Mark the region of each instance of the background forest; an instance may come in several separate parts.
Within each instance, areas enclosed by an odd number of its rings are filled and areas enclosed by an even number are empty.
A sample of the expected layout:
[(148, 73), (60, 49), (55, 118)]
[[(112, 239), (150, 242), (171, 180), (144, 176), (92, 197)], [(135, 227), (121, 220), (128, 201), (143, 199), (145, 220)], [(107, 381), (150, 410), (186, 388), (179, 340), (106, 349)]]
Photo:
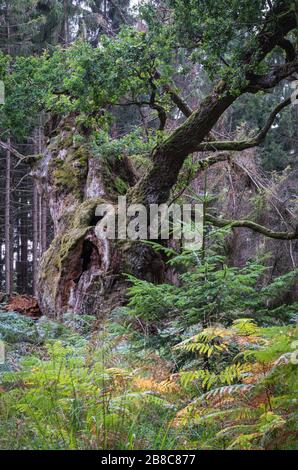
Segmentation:
[[(297, 31), (298, 5), (296, 0), (147, 0), (0, 0), (0, 79), (5, 91), (0, 112), (0, 344), (4, 359), (0, 363), (0, 449), (221, 449), (260, 450), (298, 449), (297, 405), (298, 295), (298, 178)], [(125, 195), (133, 203), (199, 203), (203, 205), (202, 248), (188, 252), (178, 240), (105, 244), (96, 238), (96, 206), (103, 200), (115, 205), (118, 195)]]

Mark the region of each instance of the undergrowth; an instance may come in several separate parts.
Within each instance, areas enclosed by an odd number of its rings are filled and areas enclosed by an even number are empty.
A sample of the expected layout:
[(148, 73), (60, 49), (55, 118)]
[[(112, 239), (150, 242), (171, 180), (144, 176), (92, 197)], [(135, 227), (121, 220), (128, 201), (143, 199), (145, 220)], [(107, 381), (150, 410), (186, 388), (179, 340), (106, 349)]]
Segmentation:
[(267, 284), (262, 281), (264, 270), (262, 263), (255, 261), (240, 269), (226, 266), (222, 257), (216, 256), (200, 259), (193, 253), (183, 253), (176, 257), (169, 257), (169, 263), (186, 266), (187, 270), (182, 269), (178, 285), (157, 285), (131, 278), (128, 307), (115, 310), (99, 331), (93, 316), (65, 315), (63, 324), (44, 318), (34, 321), (13, 312), (0, 312), (0, 337), (6, 344), (6, 361), (0, 370), (0, 448), (5, 449), (272, 449), (297, 449), (298, 352), (297, 304), (277, 304), (275, 300), (295, 278), (297, 271), (278, 278)]

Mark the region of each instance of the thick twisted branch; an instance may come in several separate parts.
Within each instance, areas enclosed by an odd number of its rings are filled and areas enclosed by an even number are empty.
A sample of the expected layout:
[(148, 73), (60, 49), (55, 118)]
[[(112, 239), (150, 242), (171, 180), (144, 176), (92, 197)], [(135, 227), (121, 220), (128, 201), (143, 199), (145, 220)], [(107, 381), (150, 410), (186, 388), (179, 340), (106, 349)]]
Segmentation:
[(239, 141), (222, 141), (204, 142), (198, 145), (197, 150), (200, 151), (240, 151), (260, 145), (265, 138), (273, 123), (277, 115), (286, 107), (291, 104), (291, 98), (288, 98), (278, 105), (271, 113), (266, 124), (260, 132), (254, 137), (250, 139)]
[(281, 65), (273, 68), (268, 74), (262, 75), (248, 75), (249, 80), (249, 84), (246, 88), (246, 92), (256, 93), (260, 91), (265, 91), (274, 87), (280, 83), (280, 82), (293, 74), (298, 72), (298, 63), (297, 59), (295, 60)]
[[(193, 112), (189, 117), (162, 142), (155, 148), (152, 154), (152, 165), (146, 174), (141, 178), (128, 195), (131, 200), (147, 204), (167, 202), (172, 187), (176, 184), (179, 172), (187, 156), (196, 151), (222, 115), (234, 102), (240, 96), (249, 90), (246, 83), (237, 94), (229, 89), (228, 83), (221, 81), (214, 88), (211, 94), (204, 99), (198, 109)], [(261, 62), (277, 45), (291, 31), (297, 27), (297, 19), (290, 0), (282, 0), (268, 14), (261, 31), (257, 34), (254, 41), (243, 46), (242, 56), (239, 62), (239, 66), (247, 70)], [(279, 67), (266, 77), (265, 83), (266, 87), (273, 86), (283, 79), (290, 75), (296, 70), (297, 64), (290, 63)], [(253, 75), (250, 82), (251, 90), (257, 83), (257, 79)]]

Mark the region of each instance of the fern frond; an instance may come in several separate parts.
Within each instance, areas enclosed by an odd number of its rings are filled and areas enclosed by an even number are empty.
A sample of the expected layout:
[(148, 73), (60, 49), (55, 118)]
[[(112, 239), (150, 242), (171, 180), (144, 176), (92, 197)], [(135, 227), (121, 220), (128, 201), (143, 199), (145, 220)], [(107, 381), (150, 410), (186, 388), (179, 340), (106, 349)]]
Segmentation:
[(236, 384), (232, 385), (219, 387), (208, 392), (201, 397), (203, 399), (208, 400), (213, 399), (218, 396), (218, 397), (222, 398), (226, 395), (232, 396), (246, 393), (254, 388), (254, 385), (248, 384)]

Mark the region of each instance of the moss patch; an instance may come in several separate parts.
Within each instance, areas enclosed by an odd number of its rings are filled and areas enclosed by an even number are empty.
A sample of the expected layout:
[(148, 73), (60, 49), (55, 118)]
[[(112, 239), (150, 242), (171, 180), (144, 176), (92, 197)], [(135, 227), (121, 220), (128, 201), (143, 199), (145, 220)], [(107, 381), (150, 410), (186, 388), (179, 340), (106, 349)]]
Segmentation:
[(52, 140), (48, 148), (52, 152), (53, 156), (50, 162), (49, 167), (53, 186), (56, 187), (56, 191), (65, 193), (72, 192), (80, 200), (82, 200), (85, 182), (86, 180), (88, 168), (88, 159), (90, 155), (90, 150), (88, 144), (74, 141), (72, 132), (63, 132), (62, 134)]
[(40, 283), (43, 287), (47, 289), (48, 293), (53, 300), (56, 298), (62, 273), (64, 269), (67, 269), (67, 265), (71, 252), (76, 249), (88, 232), (92, 227), (92, 222), (94, 218), (96, 207), (100, 204), (106, 202), (101, 198), (91, 198), (78, 205), (74, 211), (68, 215), (69, 219), (69, 227), (67, 231), (55, 237), (53, 241), (42, 259), (42, 263), (40, 272), (42, 273)]

